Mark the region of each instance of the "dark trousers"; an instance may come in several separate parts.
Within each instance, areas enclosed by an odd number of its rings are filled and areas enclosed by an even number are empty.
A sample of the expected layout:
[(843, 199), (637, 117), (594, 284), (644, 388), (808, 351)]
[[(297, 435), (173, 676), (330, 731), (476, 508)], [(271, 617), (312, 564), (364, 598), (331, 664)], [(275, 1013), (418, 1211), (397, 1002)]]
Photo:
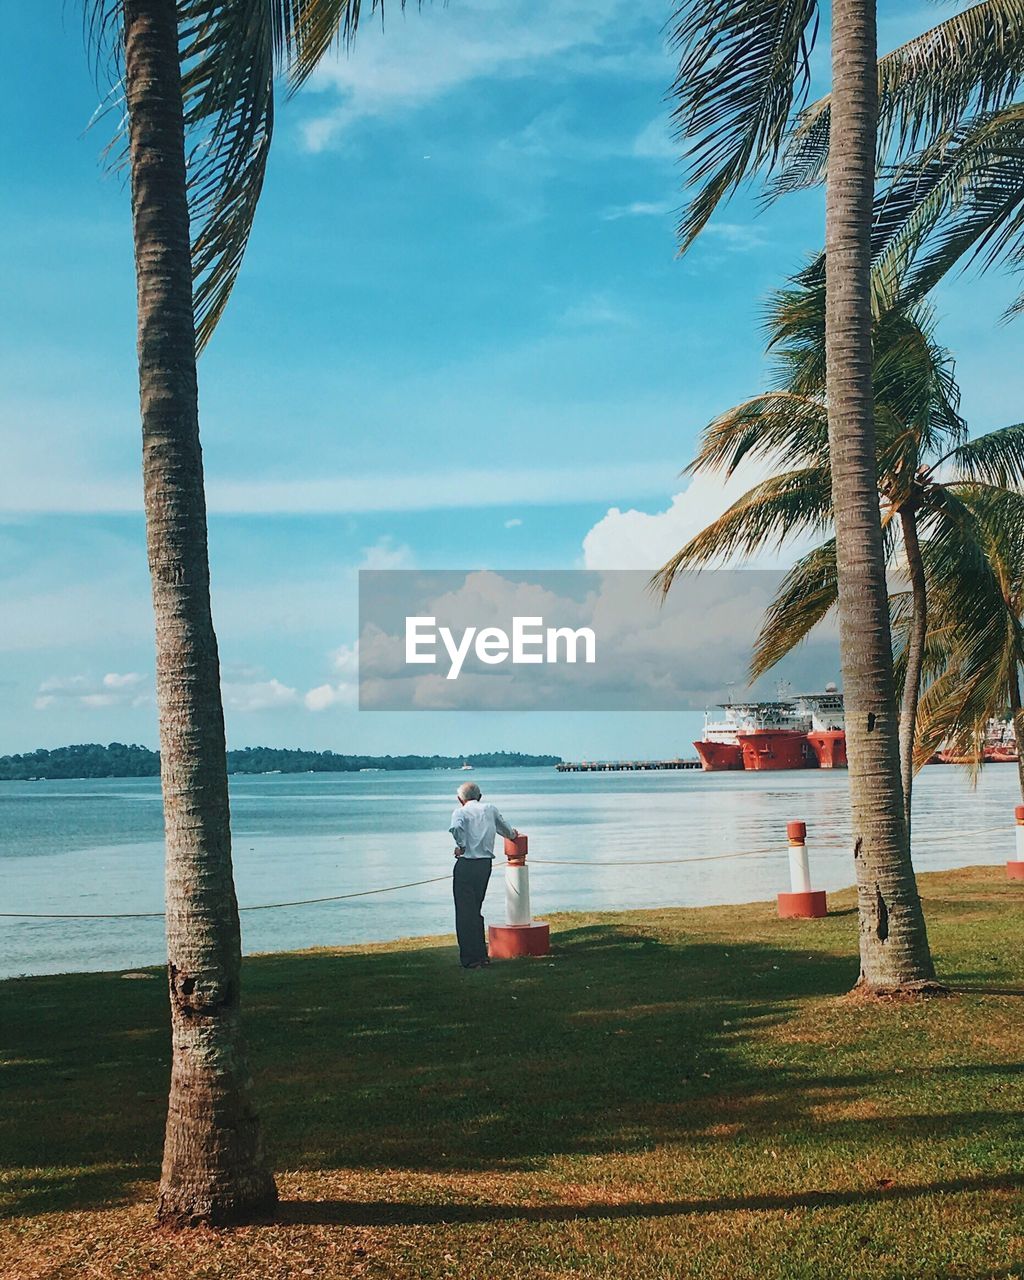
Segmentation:
[(487, 955), (482, 907), (492, 869), (492, 860), (488, 858), (467, 858), (463, 856), (456, 860), (453, 873), (453, 887), (457, 934), (461, 965), (467, 966), (484, 961)]

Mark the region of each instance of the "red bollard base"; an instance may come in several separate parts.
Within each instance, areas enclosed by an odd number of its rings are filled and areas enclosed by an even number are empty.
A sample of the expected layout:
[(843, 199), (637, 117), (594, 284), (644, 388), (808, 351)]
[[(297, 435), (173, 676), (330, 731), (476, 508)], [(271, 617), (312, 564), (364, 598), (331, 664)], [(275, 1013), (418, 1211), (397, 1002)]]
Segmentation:
[(1012, 860), (1006, 863), (1007, 880), (1024, 880), (1024, 861)]
[(817, 891), (778, 893), (778, 917), (783, 918), (822, 918), (827, 916), (826, 891)]
[(549, 937), (549, 926), (545, 923), (535, 922), (528, 925), (510, 926), (491, 925), (488, 929), (489, 951), (491, 960), (503, 960), (524, 957), (538, 957), (548, 955), (550, 950)]

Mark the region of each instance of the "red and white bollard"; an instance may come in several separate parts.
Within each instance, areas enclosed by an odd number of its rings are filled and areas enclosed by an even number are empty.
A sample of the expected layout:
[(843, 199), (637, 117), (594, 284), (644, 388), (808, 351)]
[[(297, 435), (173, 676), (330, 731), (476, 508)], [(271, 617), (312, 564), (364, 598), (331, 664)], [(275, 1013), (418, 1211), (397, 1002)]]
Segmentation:
[(787, 823), (791, 892), (778, 894), (778, 914), (780, 918), (821, 918), (827, 915), (826, 893), (822, 890), (816, 891), (811, 889), (806, 842), (806, 824), (800, 820)]
[(1007, 878), (1012, 880), (1019, 879), (1024, 880), (1024, 805), (1017, 805), (1015, 809), (1015, 857), (1006, 863)]
[(511, 959), (526, 956), (544, 956), (549, 954), (549, 926), (545, 923), (533, 921), (530, 908), (529, 875), (526, 860), (528, 849), (527, 837), (521, 834), (515, 839), (505, 839), (504, 845), (507, 861), (505, 872), (506, 925), (490, 925), (488, 931), (490, 958), (495, 959)]

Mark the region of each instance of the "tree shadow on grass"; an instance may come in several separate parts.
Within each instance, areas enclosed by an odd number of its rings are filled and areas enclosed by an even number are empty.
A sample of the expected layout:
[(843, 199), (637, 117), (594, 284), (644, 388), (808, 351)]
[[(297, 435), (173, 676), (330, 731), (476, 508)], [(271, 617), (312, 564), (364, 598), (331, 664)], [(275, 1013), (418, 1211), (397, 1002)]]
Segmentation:
[(283, 1201), (276, 1220), (289, 1224), (325, 1224), (355, 1227), (420, 1226), (516, 1221), (545, 1223), (592, 1220), (643, 1219), (736, 1212), (780, 1212), (911, 1201), (923, 1197), (995, 1191), (1015, 1191), (1024, 1187), (1024, 1174), (1008, 1174), (844, 1191), (814, 1190), (792, 1194), (756, 1195), (663, 1201), (637, 1201), (608, 1203), (527, 1205), (474, 1203), (462, 1204), (438, 1204), (385, 1201)]
[[(768, 1042), (808, 1001), (843, 994), (856, 980), (856, 959), (831, 953), (811, 928), (788, 932), (780, 944), (681, 937), (629, 925), (597, 924), (555, 932), (552, 957), (463, 972), (451, 946), (258, 957), (245, 963), (245, 1003), (268, 1147), (278, 1167), (294, 1169), (399, 1169), (436, 1173), (537, 1168), (550, 1156), (640, 1152), (672, 1141), (712, 1147), (761, 1130), (814, 1130), (817, 1106), (858, 1103), (872, 1077), (823, 1073), (821, 1050), (775, 1056)], [(6, 1107), (0, 1121), (0, 1175), (6, 1171), (6, 1214), (107, 1205), (128, 1199), (133, 1183), (157, 1176), (169, 1065), (165, 982), (125, 982), (116, 975), (73, 975), (0, 984), (0, 1015), (6, 1059), (0, 1067)], [(940, 1114), (887, 1117), (886, 1139), (998, 1132), (1006, 1117), (961, 1106)], [(835, 1121), (843, 1140), (868, 1147), (876, 1141), (877, 1121), (852, 1115)], [(595, 1217), (621, 1208), (596, 1206)]]

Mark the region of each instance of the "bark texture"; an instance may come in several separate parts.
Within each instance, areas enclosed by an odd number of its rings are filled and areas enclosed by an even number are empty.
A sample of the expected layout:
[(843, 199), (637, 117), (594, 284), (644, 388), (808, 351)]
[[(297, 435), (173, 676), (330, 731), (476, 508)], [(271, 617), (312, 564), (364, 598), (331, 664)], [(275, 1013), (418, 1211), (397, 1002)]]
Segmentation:
[(124, 24), (138, 310), (138, 347), (147, 538), (156, 625), (156, 672), (165, 821), (167, 932), (173, 1055), (159, 1210), (161, 1220), (177, 1223), (233, 1223), (264, 1214), (276, 1201), (275, 1185), (264, 1161), (240, 1022), (240, 928), (232, 874), (225, 741), (217, 646), (212, 620), (198, 402), (183, 123), (175, 0), (124, 0)]
[(917, 715), (928, 622), (928, 609), (926, 579), (919, 540), (916, 514), (912, 507), (908, 506), (899, 511), (912, 593), (912, 611), (900, 715), (899, 736), (901, 779), (903, 791), (907, 841), (910, 845), (912, 826), (912, 792), (914, 777), (914, 750)]
[(934, 981), (922, 909), (910, 860), (901, 784), (889, 617), (877, 488), (873, 410), (870, 281), (870, 242), (877, 121), (875, 0), (834, 0), (832, 11), (832, 113), (826, 199), (826, 346), (829, 435), (838, 562), (840, 643), (844, 686), (853, 836), (860, 923), (861, 985), (869, 990), (908, 989)]

